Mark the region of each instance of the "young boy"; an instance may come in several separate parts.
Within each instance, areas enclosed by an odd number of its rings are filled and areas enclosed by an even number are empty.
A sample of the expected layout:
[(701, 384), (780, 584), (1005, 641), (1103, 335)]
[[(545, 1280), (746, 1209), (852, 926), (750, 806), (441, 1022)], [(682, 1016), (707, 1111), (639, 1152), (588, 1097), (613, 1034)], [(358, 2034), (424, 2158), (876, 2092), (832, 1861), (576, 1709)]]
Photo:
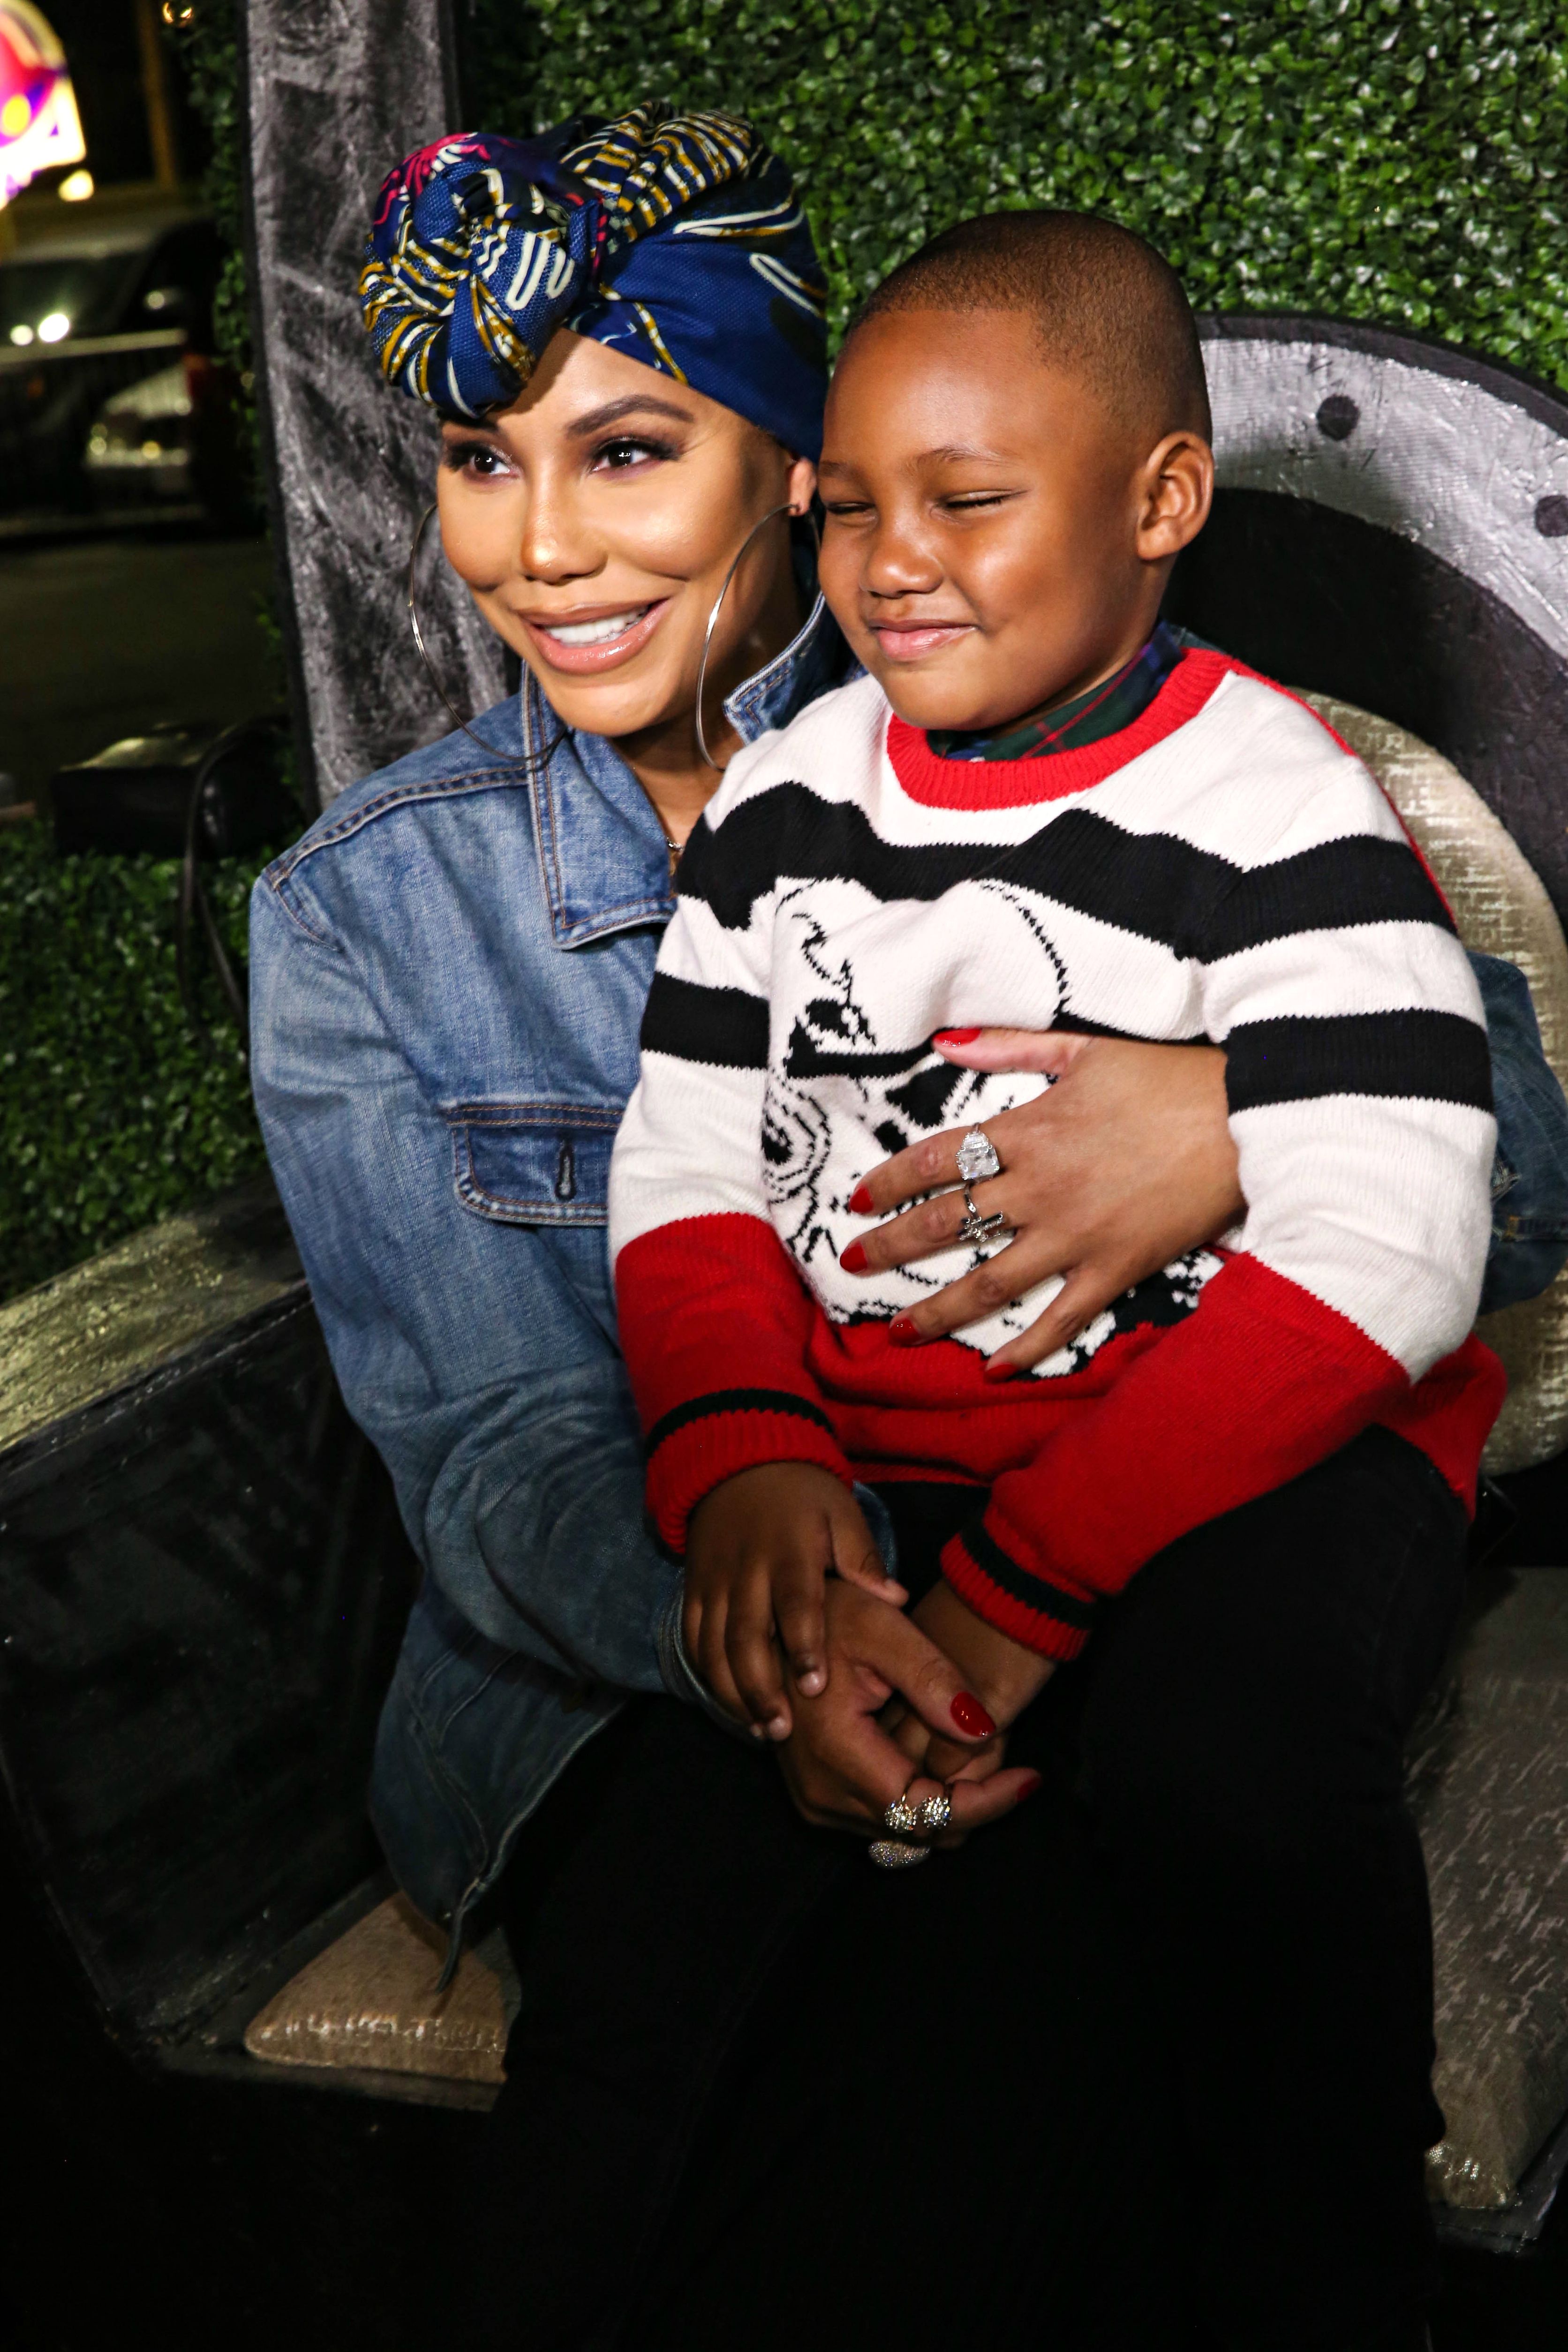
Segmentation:
[[(824, 593), (867, 673), (737, 757), (687, 850), (645, 1023), (643, 1075), (616, 1145), (610, 1215), (621, 1337), (648, 1442), (648, 1500), (665, 1539), (687, 1559), (687, 1641), (711, 1690), (778, 1738), (825, 1680), (822, 1583), (830, 1568), (869, 1581), (850, 1480), (972, 1490), (921, 1619), (1003, 1727), (1089, 1639), (1097, 1611), (1179, 1544), (1194, 1596), (1217, 1576), (1232, 1514), (1311, 1472), (1351, 1493), (1366, 1473), (1365, 1432), (1468, 1504), (1502, 1380), (1471, 1332), (1484, 1265), (1494, 1127), (1480, 1001), (1445, 906), (1371, 776), (1306, 707), (1221, 654), (1180, 640), (1157, 621), (1171, 563), (1205, 523), (1213, 479), (1202, 356), (1179, 282), (1141, 240), (1088, 217), (1009, 213), (949, 231), (891, 276), (852, 330), (832, 386), (821, 475)], [(1238, 1232), (1146, 1283), (1025, 1378), (993, 1361), (1050, 1294), (1010, 1299), (1002, 1253), (982, 1320), (925, 1346), (907, 1317), (919, 1297), (996, 1249), (984, 1181), (949, 1198), (953, 1250), (912, 1268), (878, 1268), (866, 1174), (920, 1135), (994, 1116), (1038, 1085), (956, 1071), (932, 1049), (937, 1034), (972, 1024), (1224, 1044), (1247, 1218)], [(1310, 1995), (1345, 2033), (1415, 2052), (1378, 2116), (1344, 2116), (1346, 2136), (1407, 2154), (1387, 2245), (1406, 2294), (1420, 2266), (1407, 2195), (1436, 2111), (1424, 2094), (1421, 1890), (1398, 1894), (1415, 1924), (1383, 1967), (1377, 1856), (1348, 1858), (1340, 1885), (1331, 1842), (1316, 1858), (1336, 1976), (1363, 1938), (1376, 2029), (1348, 1979)], [(1367, 1509), (1367, 1612), (1389, 1591), (1390, 1519)], [(962, 1752), (914, 1743), (910, 1754), (945, 1779)], [(1405, 1677), (1416, 1691), (1436, 1661), (1426, 1636)], [(1290, 1802), (1315, 1804), (1310, 1753)]]

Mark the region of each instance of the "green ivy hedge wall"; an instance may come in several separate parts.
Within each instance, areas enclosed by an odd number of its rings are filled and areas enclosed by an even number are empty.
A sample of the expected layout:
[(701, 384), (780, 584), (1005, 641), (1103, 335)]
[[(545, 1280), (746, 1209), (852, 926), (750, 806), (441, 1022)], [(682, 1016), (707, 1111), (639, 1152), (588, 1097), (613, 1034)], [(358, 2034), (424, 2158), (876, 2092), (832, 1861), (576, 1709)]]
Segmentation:
[(1568, 244), (1563, 223), (1568, 135), (1568, 7), (1551, 0), (1469, 7), (1444, 0), (1238, 0), (1230, 8), (1165, 0), (1107, 8), (1084, 4), (897, 6), (864, 0), (457, 0), (470, 127), (528, 131), (578, 110), (617, 110), (650, 95), (751, 112), (796, 167), (832, 279), (837, 323), (890, 266), (950, 221), (997, 205), (1058, 205), (1104, 212), (1152, 239), (1179, 270), (1198, 309), (1291, 309), (1384, 320), (1568, 383)]
[[(1442, 0), (1239, 0), (1229, 8), (1154, 0), (1106, 9), (1084, 4), (896, 6), (862, 0), (455, 0), (468, 126), (527, 131), (574, 112), (618, 110), (647, 97), (751, 111), (798, 170), (832, 282), (836, 327), (887, 268), (947, 222), (994, 205), (1055, 205), (1103, 211), (1151, 237), (1179, 268), (1198, 308), (1298, 310), (1385, 320), (1568, 383), (1568, 244), (1563, 215), (1568, 135), (1568, 0), (1463, 6)], [(258, 1163), (259, 1149), (233, 1032), (208, 1061), (188, 1031), (174, 991), (171, 869), (147, 861), (55, 861), (38, 828), (0, 837), (0, 1296), (234, 1180)], [(214, 132), (209, 193), (233, 247), (219, 317), (226, 349), (241, 367), (247, 358), (239, 217), (234, 0), (200, 0), (181, 47), (193, 96)], [(240, 935), (247, 874), (230, 868), (217, 885), (231, 934)]]
[[(174, 980), (177, 863), (148, 857), (56, 856), (47, 828), (36, 823), (0, 829), (0, 1298), (29, 1286), (127, 1234), (237, 1181), (263, 1160), (237, 1036), (197, 946), (198, 1005), (208, 1025), (209, 1052), (186, 1019)], [(243, 950), (248, 887), (261, 859), (226, 861), (204, 872), (216, 917), (231, 950)]]

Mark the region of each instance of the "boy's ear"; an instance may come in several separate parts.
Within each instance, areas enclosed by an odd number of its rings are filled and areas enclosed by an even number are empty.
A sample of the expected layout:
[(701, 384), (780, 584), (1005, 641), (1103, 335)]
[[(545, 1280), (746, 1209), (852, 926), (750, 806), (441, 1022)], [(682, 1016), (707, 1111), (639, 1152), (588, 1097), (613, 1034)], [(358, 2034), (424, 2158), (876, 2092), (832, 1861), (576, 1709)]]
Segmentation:
[(1137, 546), (1140, 559), (1150, 563), (1171, 560), (1196, 537), (1207, 520), (1213, 499), (1215, 463), (1210, 445), (1194, 432), (1184, 430), (1168, 435), (1154, 447), (1141, 470), (1141, 506)]

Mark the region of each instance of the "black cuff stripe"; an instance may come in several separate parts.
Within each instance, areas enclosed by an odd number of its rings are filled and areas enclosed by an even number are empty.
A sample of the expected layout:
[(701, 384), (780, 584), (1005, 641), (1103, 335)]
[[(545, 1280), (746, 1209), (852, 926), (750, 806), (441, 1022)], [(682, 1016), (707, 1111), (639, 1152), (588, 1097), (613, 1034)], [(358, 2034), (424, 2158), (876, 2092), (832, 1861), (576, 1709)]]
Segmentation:
[(966, 1522), (958, 1538), (982, 1572), (1005, 1594), (1043, 1615), (1081, 1631), (1091, 1627), (1095, 1618), (1094, 1606), (1068, 1594), (1040, 1577), (1022, 1569), (991, 1535), (980, 1517)]
[(1453, 933), (1454, 922), (1416, 856), (1404, 842), (1353, 835), (1247, 872), (1225, 896), (1202, 940), (1201, 960), (1210, 962), (1276, 939), (1309, 930), (1335, 929), (1390, 921), (1422, 921)]
[(1229, 1104), (1232, 1111), (1337, 1095), (1365, 1095), (1448, 1102), (1489, 1111), (1493, 1108), (1489, 1037), (1480, 1024), (1461, 1015), (1426, 1010), (1288, 1018), (1237, 1025), (1225, 1042)]
[(656, 971), (647, 1003), (641, 1031), (641, 1047), (698, 1063), (745, 1069), (765, 1069), (769, 1038), (768, 1002), (739, 989), (710, 988)]
[(791, 1414), (816, 1423), (832, 1436), (837, 1436), (828, 1415), (818, 1406), (791, 1391), (760, 1389), (735, 1388), (708, 1393), (681, 1404), (661, 1417), (647, 1433), (647, 1445), (649, 1454), (680, 1429), (704, 1418), (745, 1412), (767, 1412)]

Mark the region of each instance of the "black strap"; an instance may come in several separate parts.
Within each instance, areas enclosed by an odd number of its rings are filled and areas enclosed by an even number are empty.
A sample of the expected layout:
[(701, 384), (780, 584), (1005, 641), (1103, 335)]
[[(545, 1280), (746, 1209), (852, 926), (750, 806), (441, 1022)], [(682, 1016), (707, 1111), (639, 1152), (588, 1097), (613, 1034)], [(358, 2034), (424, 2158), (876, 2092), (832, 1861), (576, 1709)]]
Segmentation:
[(226, 729), (210, 745), (196, 767), (187, 804), (184, 852), (177, 898), (176, 944), (176, 976), (182, 1004), (203, 1048), (209, 1056), (215, 1052), (214, 1043), (197, 1005), (191, 956), (191, 927), (194, 915), (221, 992), (237, 1025), (242, 1061), (248, 1066), (247, 975), (242, 960), (237, 969), (225, 944), (199, 872), (199, 828), (205, 795), (220, 762), (242, 741), (262, 731), (282, 734), (284, 722), (273, 715), (247, 718)]

